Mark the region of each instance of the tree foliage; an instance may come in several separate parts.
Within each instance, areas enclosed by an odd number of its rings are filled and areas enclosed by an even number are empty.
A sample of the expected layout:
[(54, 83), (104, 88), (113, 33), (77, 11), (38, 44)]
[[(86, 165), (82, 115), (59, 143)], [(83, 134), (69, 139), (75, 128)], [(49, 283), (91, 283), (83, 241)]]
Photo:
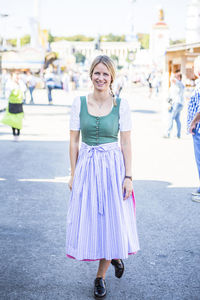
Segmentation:
[(74, 55), (76, 59), (76, 63), (83, 63), (84, 64), (86, 58), (82, 53), (78, 52), (77, 51)]
[(21, 44), (21, 46), (27, 45), (25, 44), (30, 44), (31, 37), (29, 36), (31, 35), (27, 35), (23, 36), (20, 40)]
[(51, 43), (55, 41), (55, 37), (52, 35), (50, 31), (48, 33), (48, 42)]
[(110, 34), (101, 36), (101, 41), (112, 42), (123, 42), (127, 39), (125, 39), (125, 35), (115, 35), (111, 33)]
[(149, 47), (149, 34), (143, 33), (139, 33), (137, 34), (138, 40), (141, 44), (141, 48), (144, 49), (148, 49)]
[(9, 39), (8, 38), (7, 43), (13, 47), (16, 47), (17, 45), (17, 39)]
[[(20, 38), (20, 45), (23, 46), (29, 44), (30, 44), (31, 37), (29, 36), (31, 35), (24, 35), (24, 36)], [(7, 43), (14, 47), (18, 46), (17, 45), (17, 38), (12, 38), (14, 39), (9, 39), (8, 38)]]
[(173, 40), (170, 39), (170, 45), (173, 45), (185, 43), (185, 39), (181, 39)]
[(116, 62), (118, 65), (119, 60), (118, 56), (113, 54), (110, 56), (112, 60)]
[(77, 35), (66, 37), (60, 36), (62, 37), (56, 37), (55, 35), (54, 40), (55, 41), (65, 40), (68, 41), (81, 41), (86, 42), (93, 41), (94, 39), (93, 37), (89, 37), (79, 34)]

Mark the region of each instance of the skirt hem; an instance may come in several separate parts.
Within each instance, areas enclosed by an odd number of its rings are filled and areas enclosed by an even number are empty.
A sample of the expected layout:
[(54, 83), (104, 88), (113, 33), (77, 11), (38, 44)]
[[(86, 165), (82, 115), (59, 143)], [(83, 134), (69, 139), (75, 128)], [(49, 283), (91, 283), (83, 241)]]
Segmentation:
[[(78, 259), (68, 254), (66, 254), (66, 257), (69, 258), (74, 259), (80, 261), (96, 261), (101, 260), (106, 258), (91, 259)], [(137, 253), (137, 251), (135, 252), (128, 253), (128, 255), (132, 255)], [(119, 258), (111, 258), (114, 259), (119, 259)], [(126, 256), (125, 260), (127, 258)], [(123, 258), (120, 258), (120, 260), (121, 259)], [(109, 260), (111, 260), (110, 258)]]

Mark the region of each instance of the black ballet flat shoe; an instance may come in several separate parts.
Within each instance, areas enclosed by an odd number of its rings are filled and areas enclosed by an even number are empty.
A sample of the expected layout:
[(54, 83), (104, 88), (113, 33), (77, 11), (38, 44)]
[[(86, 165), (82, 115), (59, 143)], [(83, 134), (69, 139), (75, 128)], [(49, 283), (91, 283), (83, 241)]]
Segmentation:
[(121, 278), (124, 272), (124, 264), (122, 260), (123, 259), (117, 260), (113, 259), (112, 258), (111, 263), (115, 268), (115, 275), (117, 278)]
[(94, 294), (95, 298), (102, 298), (106, 296), (106, 284), (104, 279), (100, 277), (101, 278), (97, 277), (94, 282)]

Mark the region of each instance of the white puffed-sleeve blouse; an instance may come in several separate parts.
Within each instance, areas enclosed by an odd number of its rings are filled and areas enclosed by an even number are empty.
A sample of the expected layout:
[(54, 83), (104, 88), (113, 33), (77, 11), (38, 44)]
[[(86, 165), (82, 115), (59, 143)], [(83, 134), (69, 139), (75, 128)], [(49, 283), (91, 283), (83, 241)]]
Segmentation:
[[(120, 117), (119, 118), (119, 127), (120, 131), (130, 131), (132, 128), (131, 112), (130, 109), (128, 102), (126, 99), (121, 99), (119, 113)], [(81, 102), (80, 97), (76, 97), (73, 102), (71, 109), (70, 122), (70, 130), (79, 131), (80, 129), (80, 116), (79, 118), (80, 112)], [(88, 97), (85, 98), (88, 100)]]

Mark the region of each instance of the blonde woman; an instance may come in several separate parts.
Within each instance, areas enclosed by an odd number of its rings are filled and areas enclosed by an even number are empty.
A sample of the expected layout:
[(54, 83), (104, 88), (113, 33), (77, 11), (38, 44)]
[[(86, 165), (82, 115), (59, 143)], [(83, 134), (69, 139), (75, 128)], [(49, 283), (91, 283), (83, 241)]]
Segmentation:
[[(136, 227), (135, 212), (135, 207), (132, 182), (131, 125), (131, 116), (129, 107), (127, 101), (124, 99), (115, 98), (112, 89), (112, 84), (115, 78), (115, 67), (112, 61), (109, 57), (103, 55), (97, 57), (93, 62), (90, 69), (90, 76), (93, 86), (93, 91), (87, 96), (75, 98), (72, 107), (70, 125), (70, 149), (71, 177), (69, 181), (69, 186), (71, 193), (68, 210), (67, 227), (67, 256), (79, 260), (99, 260), (99, 266), (94, 284), (94, 296), (97, 298), (103, 298), (106, 294), (105, 274), (110, 264), (114, 265), (115, 271), (115, 276), (119, 278), (123, 275), (124, 267), (123, 259), (127, 258), (129, 254), (135, 253), (139, 250), (139, 246)], [(118, 144), (118, 134), (120, 130), (120, 140), (121, 148)], [(80, 150), (79, 149), (80, 132), (82, 139)]]

